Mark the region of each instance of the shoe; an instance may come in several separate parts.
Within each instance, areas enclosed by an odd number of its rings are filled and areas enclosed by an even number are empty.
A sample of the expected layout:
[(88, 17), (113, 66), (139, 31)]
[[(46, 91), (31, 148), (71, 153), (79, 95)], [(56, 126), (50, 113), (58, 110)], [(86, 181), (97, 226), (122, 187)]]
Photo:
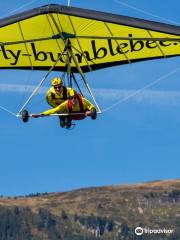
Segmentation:
[(60, 117), (59, 116), (60, 124), (60, 125), (63, 129), (65, 127), (66, 123), (65, 124), (65, 119)]
[(66, 123), (66, 128), (69, 129), (72, 125), (71, 120), (68, 120), (67, 118)]

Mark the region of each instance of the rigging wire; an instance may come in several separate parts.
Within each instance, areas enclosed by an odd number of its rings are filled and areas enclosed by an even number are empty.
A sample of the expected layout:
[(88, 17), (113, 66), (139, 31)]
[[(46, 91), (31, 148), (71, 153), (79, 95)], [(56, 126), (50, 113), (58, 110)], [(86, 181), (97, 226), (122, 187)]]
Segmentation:
[[(79, 46), (80, 50), (80, 52), (84, 58), (86, 62), (90, 72), (92, 71), (92, 70), (91, 66), (90, 66), (88, 61), (85, 55), (81, 45), (77, 37), (77, 42)], [(68, 16), (69, 20), (75, 35), (77, 35), (77, 33), (72, 20), (70, 16)]]
[[(69, 38), (66, 38), (66, 39), (62, 36), (65, 42), (67, 40), (68, 42), (66, 50), (67, 52), (67, 57), (69, 54), (70, 58), (71, 56), (77, 69), (85, 85), (93, 100), (98, 110), (98, 112), (101, 112), (101, 110), (97, 103), (93, 93), (86, 79), (85, 75), (82, 70), (75, 56), (75, 55), (72, 50), (72, 44), (71, 46)], [(50, 16), (54, 24), (54, 25), (59, 33), (62, 33), (61, 28), (62, 30), (61, 22), (59, 26), (56, 21), (52, 14), (50, 14)], [(60, 29), (59, 27), (60, 26)], [(65, 45), (66, 47), (66, 44)]]
[[(105, 112), (111, 109), (117, 105), (119, 105), (121, 103), (126, 101), (132, 97), (133, 97), (141, 92), (146, 89), (154, 85), (168, 77), (173, 74), (180, 70), (180, 67), (178, 67), (178, 68), (163, 76), (157, 79), (151, 83), (136, 91), (130, 95), (123, 99), (117, 102), (110, 107), (102, 111), (103, 112)], [(144, 13), (152, 16), (160, 18), (167, 21), (175, 23), (175, 22), (168, 19), (163, 18), (152, 14), (145, 11), (129, 5), (122, 2), (118, 0), (113, 0), (116, 2), (123, 5), (133, 9)], [(14, 10), (9, 13), (11, 13), (16, 11), (22, 8), (35, 2), (37, 0), (34, 0), (30, 2), (21, 6), (21, 7)], [(16, 114), (15, 114), (6, 108), (1, 106), (0, 107), (1, 109), (13, 115), (14, 116), (16, 116)], [(68, 0), (68, 6), (70, 6), (70, 0)]]
[[(25, 96), (25, 93), (27, 93), (28, 85), (28, 84), (32, 78), (32, 74), (34, 69), (33, 66), (30, 56), (27, 45), (26, 41), (24, 44), (26, 51), (29, 61), (31, 67), (31, 71), (27, 78), (26, 77), (26, 82), (24, 86), (25, 86), (24, 89), (24, 94), (22, 94), (21, 101), (20, 101), (21, 103), (18, 108), (21, 108), (19, 107), (23, 104), (22, 103)], [(19, 23), (18, 21), (18, 25), (20, 32), (21, 36), (24, 42), (25, 39), (21, 25), (20, 21)]]
[[(20, 10), (36, 2), (36, 0), (32, 0), (32, 1), (26, 3), (17, 8), (13, 9), (15, 10), (10, 10), (5, 13), (7, 14), (2, 15), (1, 18), (7, 17), (11, 14), (15, 13)], [(2, 106), (0, 106), (0, 109), (5, 111), (10, 114), (16, 117), (17, 117), (17, 115), (11, 111), (6, 108)], [(31, 70), (32, 70), (31, 72), (33, 71), (33, 67), (31, 63)], [(28, 82), (30, 78), (31, 80), (31, 75), (28, 80)], [(20, 30), (21, 34), (22, 34), (21, 28)], [(26, 51), (28, 52), (27, 48), (26, 46)], [(29, 61), (31, 62), (31, 60)], [(20, 28), (20, 25), (19, 26)]]
[[(166, 74), (155, 80), (149, 84), (148, 84), (134, 92), (128, 96), (120, 100), (113, 104), (109, 107), (103, 110), (102, 113), (106, 112), (112, 109), (118, 105), (120, 105), (122, 103), (127, 101), (131, 98), (139, 94), (143, 91), (155, 85), (161, 81), (174, 74), (179, 71), (180, 71), (180, 67), (179, 67), (174, 70)], [(123, 2), (119, 0), (112, 0), (115, 2), (132, 9), (140, 12), (144, 14), (146, 14), (160, 19), (163, 20), (167, 21), (174, 24), (180, 24), (176, 22), (166, 18), (161, 17), (157, 15), (151, 13), (139, 8), (133, 6)]]
[(127, 101), (131, 98), (139, 94), (145, 90), (155, 85), (161, 81), (178, 72), (179, 70), (180, 72), (180, 65), (179, 67), (168, 73), (162, 76), (150, 83), (139, 89), (128, 96), (124, 98), (121, 100), (120, 100), (113, 104), (109, 107), (108, 107), (102, 111), (102, 113), (106, 112), (112, 109), (118, 105), (120, 105), (122, 103)]
[(16, 117), (16, 114), (11, 111), (8, 109), (2, 106), (0, 106), (0, 109), (3, 110), (8, 113)]
[(60, 59), (64, 53), (65, 52), (65, 48), (64, 50), (59, 56), (56, 61), (51, 67), (46, 74), (42, 79), (35, 89), (34, 90), (27, 100), (24, 104), (19, 111), (16, 116), (19, 117), (21, 112), (26, 106), (28, 104), (35, 94), (37, 94), (37, 93), (39, 89), (43, 84), (44, 82), (52, 71), (57, 64)]
[(2, 16), (1, 17), (1, 18), (6, 17), (10, 14), (17, 12), (19, 10), (23, 9), (23, 8), (32, 4), (38, 0), (33, 0), (29, 2), (23, 5), (22, 5), (19, 7), (13, 10), (8, 11), (8, 13), (7, 13)]
[(179, 26), (179, 23), (174, 21), (167, 18), (162, 17), (151, 13), (142, 9), (135, 7), (129, 4), (123, 2), (119, 0), (112, 0), (115, 2), (129, 8), (137, 11), (150, 16), (158, 18), (162, 20), (167, 21), (170, 23), (174, 24), (178, 24)]
[(68, 7), (70, 7), (70, 1), (72, 0), (68, 0)]

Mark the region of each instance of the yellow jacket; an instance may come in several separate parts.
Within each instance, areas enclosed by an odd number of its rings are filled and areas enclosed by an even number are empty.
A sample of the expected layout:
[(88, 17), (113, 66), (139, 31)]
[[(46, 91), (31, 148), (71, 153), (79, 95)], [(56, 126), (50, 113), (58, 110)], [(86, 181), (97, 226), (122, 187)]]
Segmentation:
[(47, 91), (46, 96), (47, 103), (54, 108), (60, 105), (61, 104), (66, 100), (67, 100), (67, 95), (72, 88), (67, 88), (63, 86), (63, 90), (60, 94), (59, 96), (55, 91), (54, 87), (52, 87)]
[[(56, 113), (69, 113), (69, 104), (68, 104), (70, 100), (67, 100), (58, 106), (52, 109), (42, 112), (41, 114), (46, 115), (48, 115)], [(82, 97), (81, 100), (82, 98), (82, 103), (84, 112), (92, 109), (93, 107), (94, 109), (94, 105), (89, 102), (86, 98)], [(79, 102), (78, 102), (73, 105), (72, 106), (71, 113), (76, 112), (81, 112), (81, 110)]]

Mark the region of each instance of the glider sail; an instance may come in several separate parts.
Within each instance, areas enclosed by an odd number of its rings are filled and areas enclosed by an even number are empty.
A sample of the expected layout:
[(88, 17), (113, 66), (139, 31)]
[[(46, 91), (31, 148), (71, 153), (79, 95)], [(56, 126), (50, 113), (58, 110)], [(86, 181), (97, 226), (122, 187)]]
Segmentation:
[(53, 70), (58, 70), (65, 71), (67, 64), (67, 57), (73, 72), (78, 72), (77, 63), (84, 72), (99, 69), (106, 67), (140, 61), (167, 57), (171, 57), (180, 55), (180, 27), (171, 25), (117, 15), (82, 9), (57, 5), (49, 5), (34, 9), (0, 20), (0, 68), (27, 69), (48, 70), (51, 66), (55, 65)]

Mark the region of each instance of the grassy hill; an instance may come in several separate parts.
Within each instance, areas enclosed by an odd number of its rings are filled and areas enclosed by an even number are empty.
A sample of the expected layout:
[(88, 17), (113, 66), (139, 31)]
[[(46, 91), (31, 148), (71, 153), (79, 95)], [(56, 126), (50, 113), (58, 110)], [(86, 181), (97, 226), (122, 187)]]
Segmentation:
[[(59, 239), (68, 240), (92, 240), (96, 239), (111, 240), (122, 239), (130, 240), (139, 239), (144, 240), (148, 239), (151, 240), (155, 239), (160, 240), (180, 240), (180, 180), (172, 181), (156, 181), (142, 184), (126, 185), (120, 185), (104, 187), (95, 187), (59, 193), (39, 194), (34, 194), (24, 197), (16, 197), (12, 198), (0, 197), (0, 240), (55, 240)], [(147, 229), (156, 230), (160, 229), (173, 230), (173, 233), (145, 233), (139, 236), (135, 234), (135, 227), (140, 227)]]

